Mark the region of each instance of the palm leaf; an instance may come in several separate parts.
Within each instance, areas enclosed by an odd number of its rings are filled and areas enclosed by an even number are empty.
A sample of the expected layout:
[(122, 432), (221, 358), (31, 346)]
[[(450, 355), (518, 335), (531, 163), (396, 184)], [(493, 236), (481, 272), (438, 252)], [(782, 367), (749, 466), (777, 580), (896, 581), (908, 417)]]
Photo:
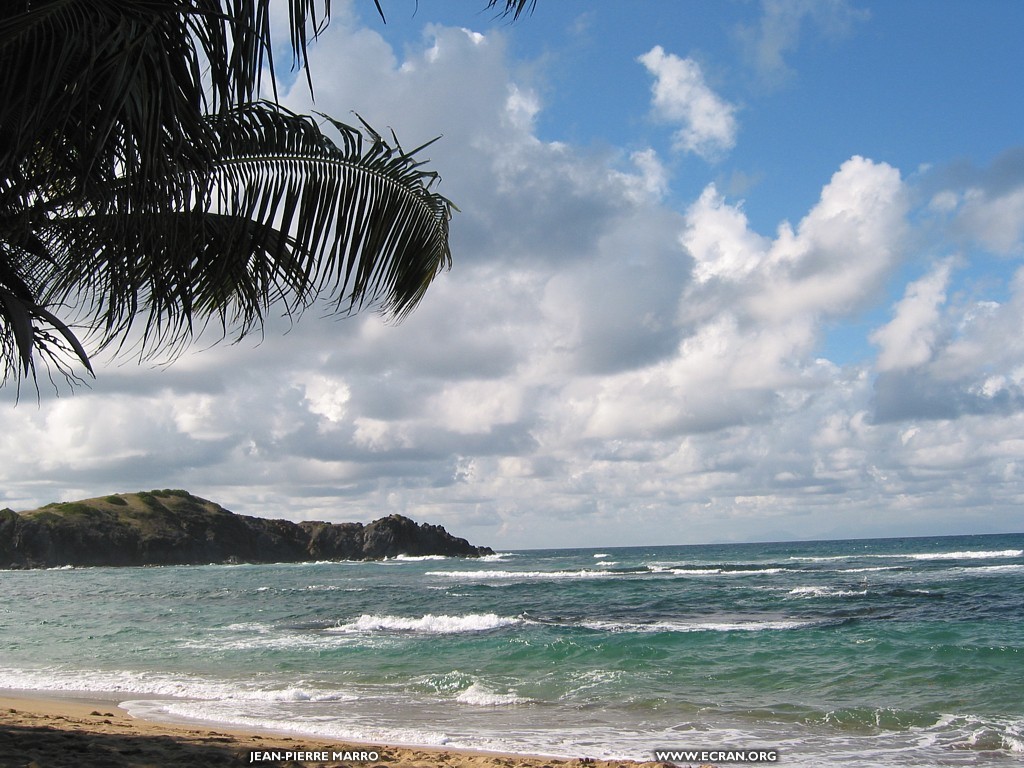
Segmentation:
[[(0, 381), (5, 381), (12, 371), (17, 375), (34, 373), (37, 357), (58, 370), (70, 381), (76, 378), (67, 367), (65, 361), (68, 356), (74, 356), (91, 374), (92, 368), (86, 352), (70, 328), (50, 311), (36, 303), (28, 285), (12, 267), (11, 253), (8, 248), (0, 248), (0, 372)], [(32, 261), (31, 254), (26, 254), (28, 261)]]
[(503, 2), (505, 6), (499, 15), (506, 16), (511, 16), (515, 21), (525, 12), (533, 13), (536, 7), (537, 0), (488, 0), (488, 8), (493, 8), (502, 5)]
[(56, 218), (43, 227), (54, 267), (44, 281), (50, 286), (46, 301), (89, 306), (88, 322), (103, 328), (101, 345), (123, 337), (140, 315), (145, 317), (145, 345), (152, 351), (176, 347), (193, 335), (197, 318), (216, 317), (224, 333), (240, 337), (259, 327), (268, 308), (278, 306), (288, 315), (300, 314), (318, 295), (328, 297), (337, 312), (350, 312), (372, 304), (401, 319), (418, 304), (431, 280), (451, 263), (447, 235), (452, 203), (430, 190), (437, 177), (410, 154), (373, 133), (369, 141), (354, 127), (329, 120), (342, 139), (336, 144), (310, 119), (264, 101), (209, 118), (211, 133), (218, 137), (218, 154), (200, 170), (180, 177), (175, 197), (194, 201), (189, 210), (151, 210), (123, 217), (117, 206), (130, 206), (133, 199), (130, 184), (112, 209)]
[[(176, 350), (213, 321), (225, 335), (243, 336), (260, 326), (271, 307), (295, 316), (323, 295), (335, 312), (346, 313), (372, 305), (400, 319), (419, 303), (432, 279), (450, 264), (448, 224), (454, 205), (432, 190), (438, 177), (410, 153), (363, 125), (361, 130), (324, 117), (335, 138), (329, 138), (314, 120), (255, 100), (263, 71), (274, 71), (267, 0), (4, 0), (0, 10), (0, 216), (0, 377), (34, 374), (34, 352), (69, 376), (66, 360), (78, 360), (90, 371), (87, 355), (69, 325), (55, 315), (58, 308), (94, 331), (92, 341), (101, 346), (123, 341), (140, 326), (143, 351)], [(330, 20), (331, 0), (288, 0), (294, 66), (307, 68), (307, 48)], [(535, 0), (505, 0), (503, 14), (515, 18), (535, 5)]]

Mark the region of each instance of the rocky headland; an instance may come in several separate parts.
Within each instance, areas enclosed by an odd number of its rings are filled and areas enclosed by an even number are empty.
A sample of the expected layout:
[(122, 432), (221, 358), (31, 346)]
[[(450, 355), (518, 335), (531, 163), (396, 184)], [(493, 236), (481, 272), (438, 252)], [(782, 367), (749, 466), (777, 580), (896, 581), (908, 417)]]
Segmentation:
[(494, 553), (490, 548), (471, 545), (464, 539), (452, 536), (441, 526), (417, 523), (402, 515), (391, 515), (365, 525), (359, 523), (295, 522), (234, 514), (217, 504), (181, 490), (157, 490), (146, 492), (119, 494), (73, 502), (54, 503), (28, 512), (0, 509), (0, 569), (75, 566), (126, 566), (298, 562), (330, 560), (373, 560), (393, 557), (434, 555), (472, 557)]

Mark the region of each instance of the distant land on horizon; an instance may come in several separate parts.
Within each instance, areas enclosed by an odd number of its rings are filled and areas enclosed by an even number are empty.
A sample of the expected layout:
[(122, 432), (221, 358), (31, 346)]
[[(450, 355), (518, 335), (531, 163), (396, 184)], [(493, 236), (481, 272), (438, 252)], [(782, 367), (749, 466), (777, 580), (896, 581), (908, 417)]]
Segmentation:
[(341, 560), (377, 560), (401, 555), (475, 557), (494, 553), (490, 548), (471, 545), (464, 539), (450, 535), (442, 526), (417, 523), (402, 515), (391, 515), (364, 525), (360, 523), (299, 522), (239, 515), (183, 490), (157, 490), (145, 492), (123, 493), (70, 502), (55, 502), (30, 511), (0, 510), (0, 569), (101, 566), (194, 565), (216, 563), (260, 563)]

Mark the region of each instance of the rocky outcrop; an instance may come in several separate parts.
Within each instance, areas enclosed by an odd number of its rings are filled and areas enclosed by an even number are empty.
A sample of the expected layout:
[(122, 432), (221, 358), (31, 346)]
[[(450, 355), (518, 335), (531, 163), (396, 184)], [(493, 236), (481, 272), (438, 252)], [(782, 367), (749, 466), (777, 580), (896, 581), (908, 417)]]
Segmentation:
[(20, 513), (7, 509), (0, 510), (0, 568), (26, 568), (70, 566), (123, 566), (290, 562), (325, 560), (366, 560), (408, 555), (435, 555), (473, 557), (493, 553), (489, 548), (473, 546), (464, 539), (452, 536), (440, 526), (420, 524), (397, 514), (364, 525), (359, 523), (295, 522), (237, 515), (214, 503), (182, 491), (168, 490), (115, 495), (76, 502), (51, 504), (36, 510)]

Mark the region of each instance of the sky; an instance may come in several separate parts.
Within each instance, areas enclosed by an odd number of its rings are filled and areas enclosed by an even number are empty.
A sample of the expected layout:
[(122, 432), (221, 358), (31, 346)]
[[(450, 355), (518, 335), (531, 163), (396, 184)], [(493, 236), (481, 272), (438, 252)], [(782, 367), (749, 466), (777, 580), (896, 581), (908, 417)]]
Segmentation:
[(484, 10), (485, 0), (384, 0), (385, 25), (369, 0), (334, 1), (331, 24), (310, 53), (314, 97), (300, 74), (283, 72), (279, 91), (286, 106), (394, 130), (407, 149), (440, 137), (424, 154), (459, 211), (450, 225), (454, 267), (437, 278), (420, 307), (400, 325), (369, 312), (339, 320), (312, 309), (294, 326), (272, 319), (263, 336), (218, 346), (201, 341), (170, 365), (101, 355), (90, 386), (16, 398), (10, 385), (0, 393), (0, 505), (22, 510), (57, 501), (157, 488), (183, 488), (244, 515), (363, 522), (398, 512), (500, 550), (1010, 532), (1024, 531), (1024, 60), (1024, 4), (1012, 0), (868, 2), (864, 0), (538, 0), (535, 12), (513, 23)]

